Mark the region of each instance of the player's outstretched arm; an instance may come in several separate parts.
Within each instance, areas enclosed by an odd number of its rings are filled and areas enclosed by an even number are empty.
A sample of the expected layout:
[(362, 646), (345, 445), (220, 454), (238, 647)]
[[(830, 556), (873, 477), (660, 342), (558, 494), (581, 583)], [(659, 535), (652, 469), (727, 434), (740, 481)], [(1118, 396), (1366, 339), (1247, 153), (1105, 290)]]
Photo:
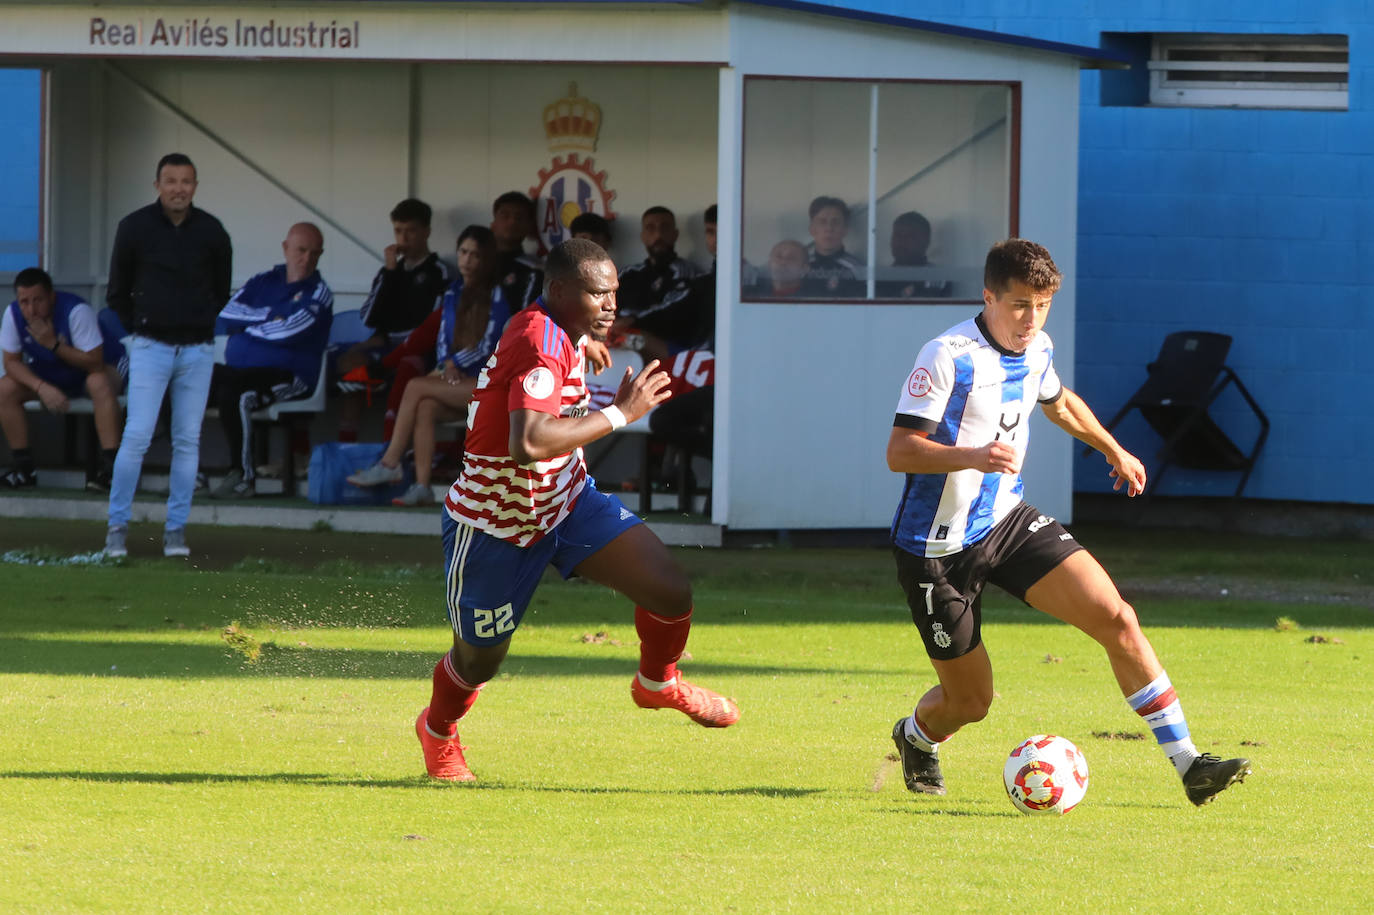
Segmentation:
[(1019, 470), (1021, 459), (1020, 451), (1004, 442), (994, 441), (977, 448), (952, 446), (931, 442), (927, 437), (928, 433), (894, 425), (887, 449), (887, 460), (890, 470), (900, 473), (940, 474), (973, 468), (985, 473), (1014, 473)]
[(634, 422), (671, 396), (668, 387), (671, 377), (659, 368), (659, 360), (653, 360), (636, 376), (628, 365), (611, 407), (579, 417), (560, 417), (538, 411), (523, 409), (511, 411), (509, 444), (511, 456), (521, 463), (545, 460), (564, 454), (603, 437), (623, 425)]
[(1116, 479), (1112, 489), (1117, 490), (1126, 484), (1128, 496), (1134, 496), (1144, 491), (1147, 476), (1143, 463), (1120, 445), (1114, 437), (1104, 428), (1084, 401), (1067, 387), (1056, 401), (1041, 405), (1045, 415), (1053, 422), (1074, 437), (1100, 452), (1111, 466), (1110, 476)]

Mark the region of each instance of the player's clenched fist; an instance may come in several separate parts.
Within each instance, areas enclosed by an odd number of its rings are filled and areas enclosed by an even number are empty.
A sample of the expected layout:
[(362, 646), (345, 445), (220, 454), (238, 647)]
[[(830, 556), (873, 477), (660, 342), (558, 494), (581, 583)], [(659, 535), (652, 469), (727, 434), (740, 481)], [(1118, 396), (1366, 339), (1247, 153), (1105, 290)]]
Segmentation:
[(981, 448), (976, 450), (974, 468), (986, 473), (1015, 473), (1019, 471), (1021, 463), (1021, 453), (1017, 449), (1003, 441), (994, 441)]

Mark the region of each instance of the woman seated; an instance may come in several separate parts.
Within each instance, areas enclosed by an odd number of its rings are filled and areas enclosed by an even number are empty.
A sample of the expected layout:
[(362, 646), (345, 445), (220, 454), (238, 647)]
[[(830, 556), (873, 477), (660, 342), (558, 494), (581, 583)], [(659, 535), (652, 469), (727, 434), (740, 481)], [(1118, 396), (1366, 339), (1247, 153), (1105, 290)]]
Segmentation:
[(457, 244), (458, 277), (445, 294), (439, 308), (441, 314), (435, 348), (437, 366), (430, 374), (412, 379), (405, 387), (388, 447), (377, 463), (346, 478), (357, 487), (396, 484), (403, 479), (401, 460), (408, 447), (414, 449), (415, 483), (392, 504), (407, 506), (424, 505), (435, 501), (430, 483), (437, 422), (464, 418), (478, 375), (494, 350), (511, 312), (495, 276), (498, 258), (494, 235), (486, 226), (470, 225), (460, 234)]

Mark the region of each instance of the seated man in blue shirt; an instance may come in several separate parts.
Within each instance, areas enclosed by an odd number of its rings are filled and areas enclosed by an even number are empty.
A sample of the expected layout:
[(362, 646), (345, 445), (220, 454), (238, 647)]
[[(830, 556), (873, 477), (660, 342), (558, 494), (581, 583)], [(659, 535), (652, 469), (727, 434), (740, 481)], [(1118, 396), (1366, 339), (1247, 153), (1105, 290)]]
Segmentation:
[(23, 402), (37, 399), (49, 412), (66, 413), (70, 398), (90, 396), (101, 453), (100, 468), (87, 481), (88, 489), (108, 490), (122, 425), (117, 397), (127, 376), (128, 364), (118, 323), (99, 322), (91, 306), (74, 294), (54, 290), (51, 276), (37, 267), (20, 270), (14, 284), (16, 299), (6, 308), (0, 322), (0, 350), (3, 354), (3, 374), (0, 378), (0, 426), (13, 455), (13, 466), (0, 477), (0, 489), (26, 488), (37, 485), (35, 466), (28, 440), (28, 427)]
[(251, 413), (273, 403), (310, 396), (319, 378), (321, 362), (332, 322), (333, 293), (316, 268), (323, 249), (322, 233), (313, 223), (293, 224), (282, 246), (286, 262), (252, 277), (234, 294), (218, 316), (216, 334), (230, 334), (223, 363), (214, 366), (211, 402), (217, 405), (233, 465), (222, 482), (210, 493), (213, 498), (252, 497), (255, 493)]

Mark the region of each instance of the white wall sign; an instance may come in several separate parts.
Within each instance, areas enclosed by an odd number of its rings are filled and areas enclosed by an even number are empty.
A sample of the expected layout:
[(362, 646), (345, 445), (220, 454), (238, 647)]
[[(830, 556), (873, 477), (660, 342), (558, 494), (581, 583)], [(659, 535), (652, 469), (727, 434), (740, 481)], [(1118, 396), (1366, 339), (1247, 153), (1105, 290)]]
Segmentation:
[(389, 4), (319, 4), (288, 7), (265, 3), (181, 6), (73, 5), (34, 2), (0, 4), (0, 56), (190, 57), (371, 60), (596, 61), (624, 57), (625, 48), (634, 48), (633, 60), (657, 63), (720, 63), (727, 55), (726, 12), (696, 8), (604, 9), (584, 5), (531, 9), (525, 4), (474, 9), (464, 4), (432, 4), (422, 8), (397, 8)]

